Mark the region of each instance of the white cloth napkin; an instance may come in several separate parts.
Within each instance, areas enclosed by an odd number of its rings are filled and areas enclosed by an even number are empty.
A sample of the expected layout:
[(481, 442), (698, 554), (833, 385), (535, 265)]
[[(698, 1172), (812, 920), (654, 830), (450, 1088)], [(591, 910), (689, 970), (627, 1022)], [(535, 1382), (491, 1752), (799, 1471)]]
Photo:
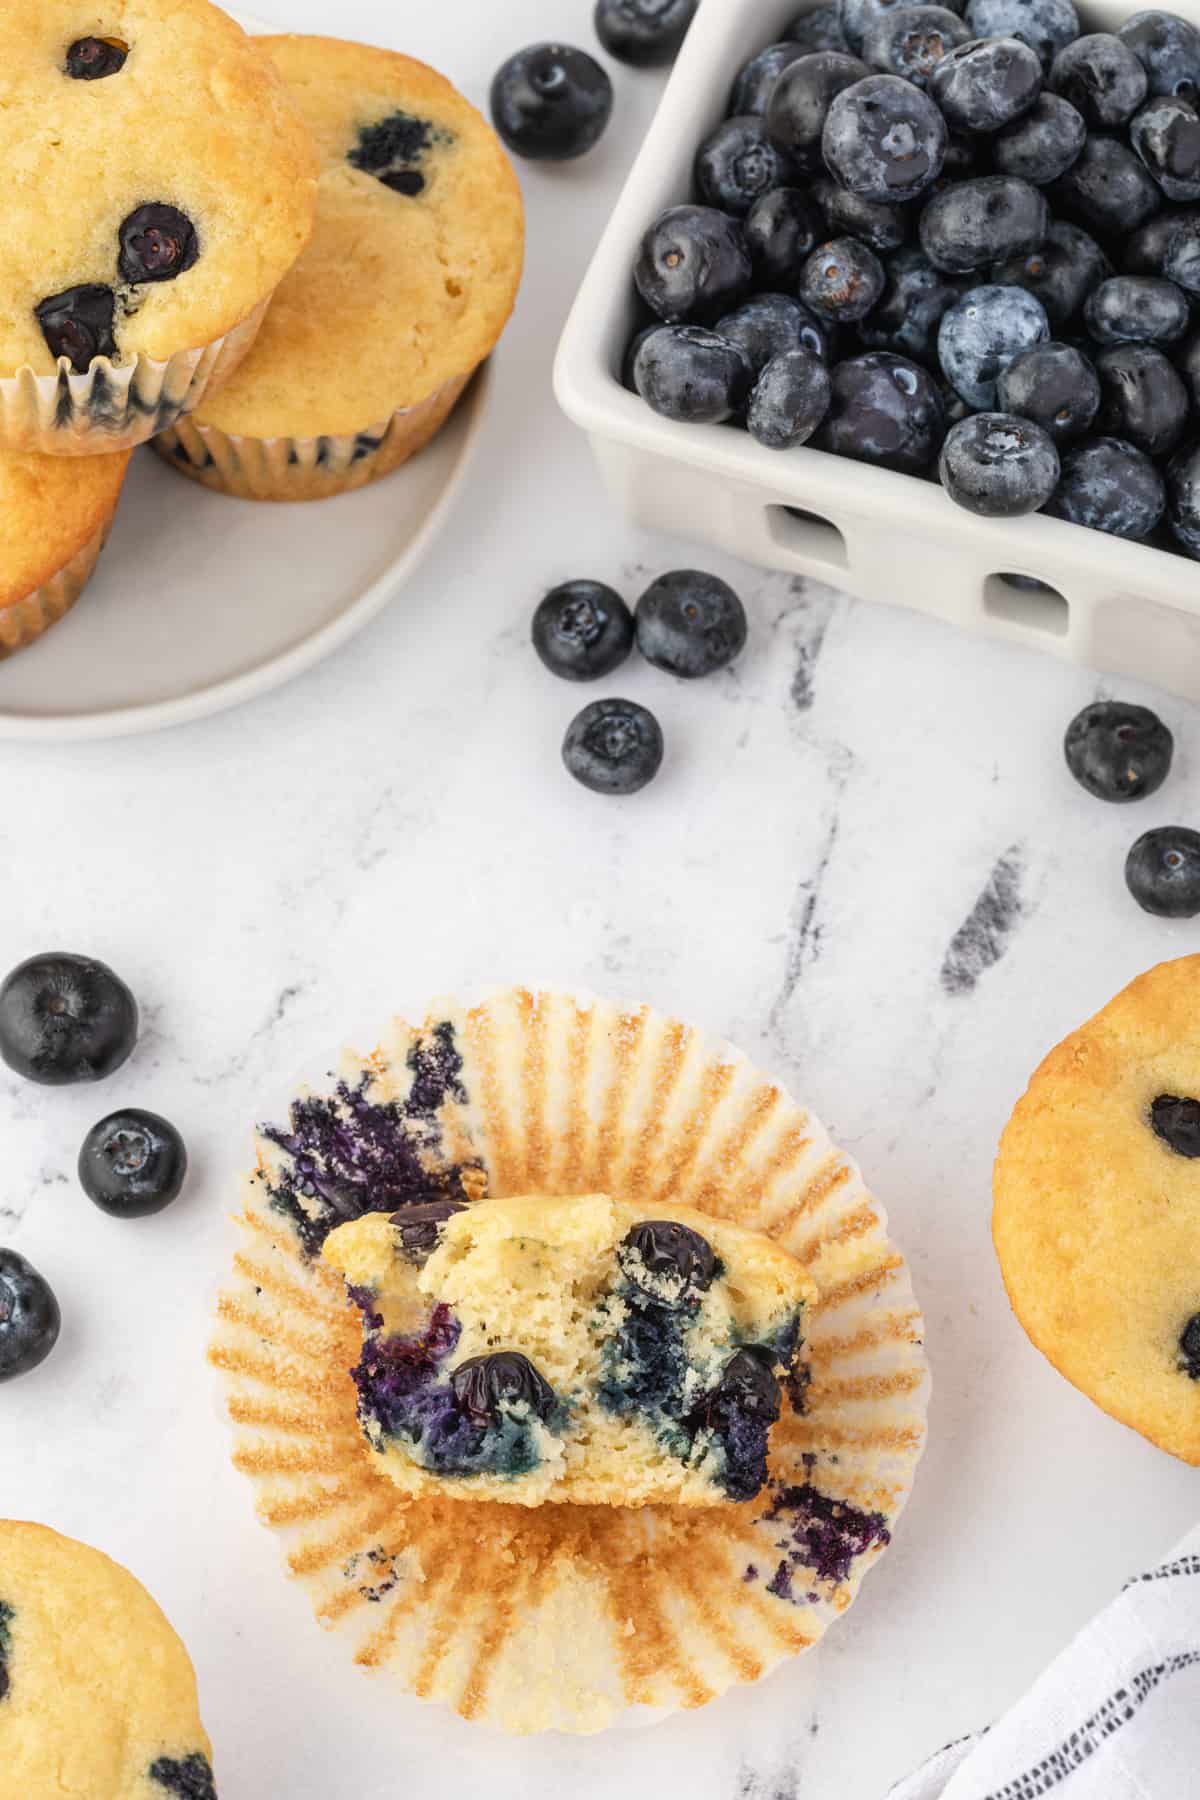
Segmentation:
[(1055, 1800), (1196, 1800), (1200, 1793), (1200, 1531), (1197, 1527), (1169, 1559), (1130, 1581), (1116, 1600), (1085, 1629), (1012, 1710), (986, 1732), (948, 1746), (889, 1793), (888, 1800), (1036, 1800), (1053, 1794)]

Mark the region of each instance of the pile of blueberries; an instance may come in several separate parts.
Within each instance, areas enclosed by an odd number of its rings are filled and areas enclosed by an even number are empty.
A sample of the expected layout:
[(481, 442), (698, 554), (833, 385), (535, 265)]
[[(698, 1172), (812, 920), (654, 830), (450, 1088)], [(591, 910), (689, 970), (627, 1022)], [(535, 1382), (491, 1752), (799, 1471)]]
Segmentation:
[[(1157, 792), (1170, 774), (1174, 750), (1173, 734), (1151, 709), (1120, 701), (1099, 701), (1083, 709), (1068, 726), (1064, 746), (1068, 769), (1081, 786), (1094, 797), (1121, 805), (1145, 798)], [(1125, 876), (1128, 889), (1143, 910), (1156, 916), (1177, 919), (1200, 915), (1200, 833), (1186, 827), (1170, 826), (1148, 830), (1134, 843), (1126, 859)]]
[[(105, 964), (79, 955), (59, 953), (34, 957), (15, 968), (0, 985), (0, 1058), (21, 1077), (42, 1085), (60, 1086), (106, 1079), (126, 1062), (137, 1042), (139, 1017), (136, 1001), (126, 984)], [(124, 1108), (105, 1117), (87, 1134), (78, 1157), (78, 1178), (85, 1193), (102, 1211), (118, 1219), (138, 1218), (163, 1211), (181, 1192), (187, 1172), (187, 1151), (178, 1130), (156, 1113)], [(17, 1252), (0, 1246), (0, 1383), (30, 1371), (47, 1358), (59, 1337), (62, 1314), (48, 1282)]]
[(634, 276), (647, 313), (627, 351), (625, 383), (671, 420), (742, 425), (762, 444), (781, 450), (804, 444), (919, 476), (938, 472), (949, 495), (977, 514), (1006, 517), (1034, 511), (1200, 556), (1200, 339), (1192, 314), (1200, 296), (1200, 30), (1170, 12), (1140, 11), (1113, 33), (1084, 33), (1072, 0), (948, 0), (939, 6), (890, 0), (834, 0), (804, 13), (735, 75), (727, 116), (700, 146), (695, 161), (696, 203), (670, 207), (644, 234)]

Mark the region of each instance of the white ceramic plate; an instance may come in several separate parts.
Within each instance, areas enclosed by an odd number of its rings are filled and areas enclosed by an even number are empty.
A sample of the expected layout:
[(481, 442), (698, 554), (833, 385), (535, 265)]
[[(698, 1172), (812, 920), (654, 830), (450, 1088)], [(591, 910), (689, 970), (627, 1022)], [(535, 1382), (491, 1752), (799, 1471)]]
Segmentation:
[(115, 528), (95, 576), (73, 612), (33, 647), (0, 665), (0, 739), (95, 739), (157, 730), (239, 705), (285, 683), (334, 652), (383, 608), (418, 565), (447, 520), (477, 444), (491, 382), (485, 367), (433, 443), (402, 470), (356, 493), (308, 504), (259, 504), (221, 497), (174, 473), (148, 448), (135, 453)]

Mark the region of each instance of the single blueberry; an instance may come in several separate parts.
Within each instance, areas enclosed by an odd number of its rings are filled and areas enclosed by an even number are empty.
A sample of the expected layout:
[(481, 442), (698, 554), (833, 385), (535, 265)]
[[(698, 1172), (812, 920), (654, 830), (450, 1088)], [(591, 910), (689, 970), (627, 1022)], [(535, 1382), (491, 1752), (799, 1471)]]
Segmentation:
[(1086, 706), (1070, 723), (1064, 741), (1065, 758), (1072, 776), (1089, 794), (1107, 802), (1126, 803), (1150, 796), (1162, 786), (1171, 768), (1174, 748), (1173, 736), (1156, 714), (1144, 707), (1120, 701), (1100, 701)]
[(1163, 481), (1150, 458), (1133, 444), (1100, 435), (1063, 451), (1061, 484), (1045, 510), (1050, 515), (1092, 529), (1138, 541), (1148, 536), (1161, 521), (1167, 500)]
[[(840, 17), (843, 33), (850, 48), (856, 54), (860, 54), (868, 30), (887, 12), (912, 3), (912, 0), (840, 0)], [(959, 15), (963, 11), (964, 0), (945, 0), (948, 9)]]
[(969, 179), (934, 194), (923, 210), (919, 228), (921, 244), (930, 261), (949, 273), (968, 273), (995, 262), (1026, 256), (1040, 248), (1047, 233), (1048, 215), (1045, 198), (1039, 189), (1015, 177), (998, 175)]
[(428, 1261), (438, 1244), (442, 1228), (449, 1219), (467, 1209), (464, 1202), (452, 1199), (437, 1199), (411, 1205), (392, 1215), (389, 1222), (396, 1230), (399, 1251), (406, 1261), (421, 1265)]
[(1014, 38), (1024, 43), (1037, 54), (1044, 68), (1049, 66), (1056, 54), (1080, 34), (1079, 18), (1072, 0), (967, 0), (966, 21), (974, 38)]
[(807, 256), (824, 235), (822, 216), (809, 193), (794, 187), (783, 187), (762, 196), (751, 209), (745, 221), (745, 239), (753, 265), (755, 277), (760, 286), (769, 289), (797, 281)]
[(589, 681), (609, 675), (628, 657), (633, 645), (634, 634), (632, 614), (618, 593), (601, 582), (577, 578), (555, 587), (543, 598), (534, 615), (531, 640), (541, 661), (550, 672), (569, 681)]
[(140, 206), (123, 220), (119, 233), (119, 270), (122, 280), (132, 284), (155, 283), (173, 280), (194, 266), (200, 254), (200, 241), (194, 225), (185, 213), (173, 205), (155, 202)]
[(1117, 33), (1123, 44), (1133, 52), (1147, 72), (1150, 95), (1191, 98), (1200, 93), (1200, 34), (1194, 25), (1174, 13), (1147, 9), (1132, 15), (1119, 26)]
[(650, 323), (640, 327), (629, 341), (622, 356), (621, 371), (622, 385), (632, 393), (637, 393), (636, 378), (636, 359), (642, 345), (654, 331), (661, 329), (661, 321), (656, 319)]
[(1059, 52), (1052, 63), (1048, 79), (1049, 86), (1075, 106), (1092, 130), (1115, 130), (1127, 124), (1147, 98), (1147, 75), (1140, 61), (1119, 37), (1106, 33), (1094, 33), (1078, 38)]
[(1182, 549), (1191, 557), (1200, 559), (1200, 446), (1193, 445), (1180, 451), (1170, 464), (1167, 471), (1168, 523), (1172, 534)]
[(719, 1260), (710, 1243), (694, 1229), (673, 1220), (648, 1220), (635, 1225), (627, 1234), (618, 1250), (618, 1259), (624, 1276), (651, 1298), (670, 1306), (693, 1302), (711, 1286), (719, 1271)]
[(840, 324), (860, 320), (870, 312), (883, 292), (885, 278), (883, 266), (872, 250), (852, 237), (844, 237), (818, 247), (807, 261), (799, 286), (800, 299), (821, 317)]
[(1189, 216), (1178, 221), (1168, 240), (1163, 265), (1163, 274), (1186, 290), (1189, 295), (1200, 297), (1200, 218)]
[(720, 423), (734, 415), (746, 402), (754, 373), (737, 345), (711, 331), (697, 326), (661, 326), (646, 337), (635, 357), (634, 378), (639, 395), (660, 415), (682, 423)]
[(486, 1425), (505, 1411), (520, 1406), (545, 1422), (553, 1418), (557, 1405), (554, 1390), (533, 1363), (520, 1352), (503, 1351), (465, 1359), (451, 1372), (450, 1381), (455, 1400), (460, 1408), (475, 1424)]
[(768, 46), (747, 61), (740, 70), (731, 89), (727, 112), (730, 117), (765, 114), (775, 85), (786, 68), (803, 53), (795, 42), (780, 42)]
[(701, 145), (694, 164), (695, 186), (702, 202), (744, 219), (754, 204), (772, 190), (787, 186), (798, 172), (791, 159), (768, 134), (765, 119), (754, 114), (725, 119)]
[[(1151, 1103), (1149, 1119), (1152, 1130), (1172, 1151), (1190, 1160), (1200, 1157), (1200, 1102), (1193, 1098), (1162, 1094)], [(1180, 1345), (1189, 1357), (1200, 1362), (1200, 1313), (1190, 1320)]]
[(1175, 342), (1185, 335), (1190, 321), (1190, 310), (1187, 297), (1175, 283), (1160, 277), (1137, 275), (1123, 275), (1110, 278), (1095, 288), (1086, 303), (1084, 317), (1089, 334), (1100, 345), (1127, 343), (1167, 344)]
[(1117, 138), (1090, 132), (1078, 159), (1048, 190), (1055, 209), (1088, 229), (1121, 242), (1162, 207), (1163, 196), (1154, 179), (1129, 147)]
[(840, 93), (863, 79), (869, 72), (864, 62), (844, 53), (829, 51), (803, 55), (788, 65), (772, 90), (766, 113), (766, 125), (771, 136), (793, 159), (798, 168), (811, 174), (822, 168), (822, 136), (832, 104)]
[(123, 1109), (104, 1118), (87, 1134), (78, 1158), (78, 1176), (85, 1193), (101, 1210), (118, 1219), (140, 1218), (161, 1212), (179, 1196), (186, 1176), (188, 1159), (184, 1142), (176, 1128), (157, 1114), (138, 1109)]
[(563, 747), (563, 761), (569, 773), (592, 792), (608, 795), (630, 795), (644, 788), (658, 773), (664, 755), (663, 735), (656, 719), (647, 709), (631, 701), (610, 698), (585, 707), (568, 728)]
[(839, 93), (829, 109), (822, 140), (822, 152), (829, 171), (843, 186), (866, 199), (894, 203), (914, 199), (936, 181), (942, 170), (948, 139), (945, 118), (928, 95), (895, 75), (871, 75)]
[(811, 192), (821, 211), (826, 229), (820, 237), (854, 237), (880, 255), (901, 247), (911, 235), (913, 223), (910, 209), (904, 205), (868, 200), (847, 190), (829, 176), (814, 180)]
[(16, 1251), (0, 1248), (0, 1383), (35, 1369), (53, 1350), (60, 1332), (61, 1316), (57, 1300), (44, 1278)]
[(114, 332), (115, 298), (113, 290), (102, 285), (90, 284), (69, 289), (41, 301), (34, 310), (44, 338), (51, 353), (57, 359), (66, 357), (75, 373), (86, 373), (95, 357), (115, 357), (116, 347)]
[(613, 111), (613, 88), (608, 74), (592, 56), (582, 50), (557, 43), (540, 43), (517, 52), (503, 64), (492, 81), (490, 101), (493, 121), (500, 138), (512, 152), (527, 159), (560, 161), (577, 158), (593, 148), (604, 133)]
[(1183, 380), (1164, 354), (1150, 345), (1126, 343), (1102, 351), (1095, 361), (1103, 396), (1099, 428), (1110, 436), (1132, 443), (1154, 459), (1169, 455), (1181, 441), (1188, 417), (1189, 399)]
[(1037, 54), (1017, 38), (970, 40), (951, 50), (936, 67), (929, 82), (930, 92), (951, 127), (966, 132), (988, 134), (996, 132), (1030, 110), (1042, 88), (1042, 66)]
[(137, 1040), (138, 1012), (134, 997), (124, 983), (105, 964), (67, 952), (33, 957), (15, 968), (0, 986), (0, 1056), (17, 1074), (43, 1085), (60, 1085), (104, 1079), (125, 1063)]
[(1078, 158), (1086, 139), (1086, 128), (1082, 117), (1070, 102), (1055, 94), (1044, 91), (1025, 115), (996, 134), (993, 140), (993, 160), (999, 173), (1018, 177), (1036, 185), (1049, 184), (1066, 172)]
[(1172, 206), (1166, 208), (1139, 226), (1124, 239), (1122, 244), (1121, 267), (1125, 273), (1163, 275), (1170, 242), (1180, 225), (1191, 220), (1200, 220), (1200, 209)]
[(951, 49), (967, 42), (972, 34), (958, 15), (941, 6), (921, 4), (899, 6), (884, 12), (872, 23), (864, 38), (862, 57), (870, 68), (899, 76), (922, 89), (927, 87), (934, 68)]
[(756, 295), (719, 321), (714, 328), (716, 334), (739, 348), (756, 377), (774, 357), (803, 348), (827, 363), (832, 359), (833, 335), (830, 327), (798, 300), (782, 294), (765, 293)]
[(825, 363), (806, 348), (779, 354), (766, 365), (752, 393), (747, 415), (748, 429), (756, 441), (771, 449), (790, 449), (806, 443), (814, 434), (828, 410), (831, 394), (830, 376)]
[(770, 1352), (754, 1346), (738, 1350), (727, 1363), (718, 1383), (701, 1405), (706, 1424), (716, 1424), (720, 1413), (729, 1407), (770, 1423), (777, 1421), (782, 1411), (782, 1394), (779, 1382), (773, 1370)]
[(1003, 370), (1022, 352), (1049, 341), (1051, 333), (1045, 312), (1037, 298), (1022, 288), (987, 284), (973, 288), (943, 314), (938, 337), (938, 350), (942, 371), (972, 408), (994, 411), (997, 401), (996, 381)]
[(942, 484), (951, 499), (965, 508), (986, 517), (1014, 517), (1040, 510), (1056, 488), (1060, 472), (1059, 455), (1049, 434), (1032, 421), (1007, 413), (987, 412), (974, 415), (951, 428), (942, 447), (939, 468)]
[(1093, 238), (1076, 226), (1065, 221), (1051, 220), (1041, 247), (1025, 255), (1011, 258), (995, 266), (991, 276), (998, 284), (1022, 286), (1041, 300), (1053, 329), (1061, 330), (1076, 317), (1092, 288), (1112, 273), (1108, 259)]
[(1167, 196), (1173, 202), (1193, 202), (1200, 199), (1200, 119), (1194, 106), (1180, 97), (1155, 97), (1136, 114), (1130, 125), (1130, 144)]
[(600, 42), (607, 52), (619, 60), (637, 67), (655, 66), (670, 62), (680, 49), (695, 14), (698, 0), (596, 0), (594, 24)]
[(745, 611), (737, 594), (720, 578), (702, 571), (684, 569), (670, 572), (653, 582), (637, 603), (635, 616), (638, 649), (650, 665), (687, 680), (706, 677), (728, 666), (743, 651), (749, 633)]
[(176, 1800), (218, 1800), (211, 1765), (201, 1752), (193, 1752), (181, 1759), (159, 1757), (150, 1767), (148, 1777)]
[(849, 48), (841, 23), (840, 8), (835, 0), (808, 11), (801, 12), (785, 27), (784, 35), (788, 40), (801, 45), (802, 49), (811, 50), (831, 49), (844, 50)]
[(635, 283), (644, 301), (660, 317), (672, 323), (707, 323), (737, 304), (751, 288), (752, 266), (744, 232), (740, 224), (716, 208), (685, 205), (670, 208), (659, 217), (643, 237), (635, 270)]
[(63, 72), (73, 80), (94, 81), (115, 75), (124, 67), (129, 55), (129, 47), (124, 41), (114, 37), (85, 36), (72, 43), (67, 52)]
[(1059, 448), (1087, 434), (1096, 419), (1101, 403), (1101, 384), (1093, 364), (1076, 347), (1059, 342), (1049, 342), (1018, 354), (999, 374), (996, 381), (997, 404), (1005, 411), (1033, 421), (1043, 428)]
[(938, 327), (945, 311), (963, 295), (963, 279), (949, 276), (936, 268), (918, 248), (904, 248), (892, 257), (886, 268), (887, 280), (881, 299), (858, 329), (863, 342), (872, 349), (885, 349), (924, 363), (935, 360)]
[(943, 411), (937, 388), (928, 373), (911, 360), (887, 351), (874, 351), (839, 363), (832, 372), (830, 409), (814, 441), (817, 448), (906, 473), (924, 473), (936, 457), (943, 435)]
[(1156, 916), (1175, 919), (1195, 917), (1200, 911), (1200, 833), (1183, 827), (1164, 827), (1146, 832), (1131, 848), (1126, 862), (1125, 875), (1129, 891), (1143, 910)]
[[(1200, 1381), (1200, 1313), (1196, 1313), (1186, 1324), (1180, 1338), (1180, 1349), (1183, 1360), (1184, 1371), (1193, 1381)], [(1179, 1103), (1197, 1107), (1198, 1120), (1200, 1120), (1200, 1109), (1194, 1101)]]

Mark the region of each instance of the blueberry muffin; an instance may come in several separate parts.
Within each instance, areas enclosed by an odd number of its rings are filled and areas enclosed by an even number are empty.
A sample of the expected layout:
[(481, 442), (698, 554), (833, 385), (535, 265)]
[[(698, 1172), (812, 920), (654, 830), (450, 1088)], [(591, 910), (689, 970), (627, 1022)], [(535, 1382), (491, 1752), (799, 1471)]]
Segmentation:
[(345, 1224), (327, 1238), (323, 1257), (342, 1273), (364, 1318), (364, 1350), (354, 1374), (363, 1429), (404, 1491), (537, 1505), (548, 1500), (636, 1505), (657, 1502), (708, 1505), (753, 1499), (766, 1483), (768, 1436), (782, 1409), (781, 1381), (794, 1375), (805, 1310), (817, 1291), (803, 1266), (770, 1239), (684, 1207), (644, 1215), (636, 1205), (592, 1196), (488, 1199), (469, 1206), (449, 1199)]
[(361, 486), (399, 466), (427, 443), (451, 412), (472, 374), (494, 347), (512, 311), (523, 263), (523, 204), (512, 168), (491, 128), (445, 79), (420, 63), (380, 49), (323, 38), (284, 36), (260, 39), (291, 88), (320, 149), (321, 167), (316, 227), (310, 244), (279, 290), (253, 352), (219, 393), (210, 396), (156, 448), (182, 472), (220, 491), (256, 500), (316, 499)]
[(200, 1722), (194, 1672), (185, 1649), (155, 1602), (129, 1573), (101, 1553), (39, 1525), (0, 1520), (0, 1788), (14, 1800), (173, 1800), (216, 1800), (209, 1741)]
[(1032, 1341), (1067, 1378), (1110, 1414), (1189, 1464), (1200, 1464), (1200, 1055), (1195, 1024), (1200, 1004), (1200, 955), (1158, 966), (1139, 978), (1045, 1058), (1004, 1133), (995, 1172), (994, 1240), (1012, 1306)]
[(0, 540), (0, 658), (31, 644), (72, 607), (89, 579), (112, 524), (130, 458), (129, 451), (75, 460), (0, 450), (0, 516), (5, 524)]
[(7, 182), (0, 218), (0, 444), (55, 453), (91, 453), (128, 447), (160, 430), (226, 376), (253, 341), (265, 304), (309, 237), (315, 205), (315, 150), (299, 113), (272, 63), (230, 18), (203, 0), (9, 0), (0, 11), (0, 155)]

